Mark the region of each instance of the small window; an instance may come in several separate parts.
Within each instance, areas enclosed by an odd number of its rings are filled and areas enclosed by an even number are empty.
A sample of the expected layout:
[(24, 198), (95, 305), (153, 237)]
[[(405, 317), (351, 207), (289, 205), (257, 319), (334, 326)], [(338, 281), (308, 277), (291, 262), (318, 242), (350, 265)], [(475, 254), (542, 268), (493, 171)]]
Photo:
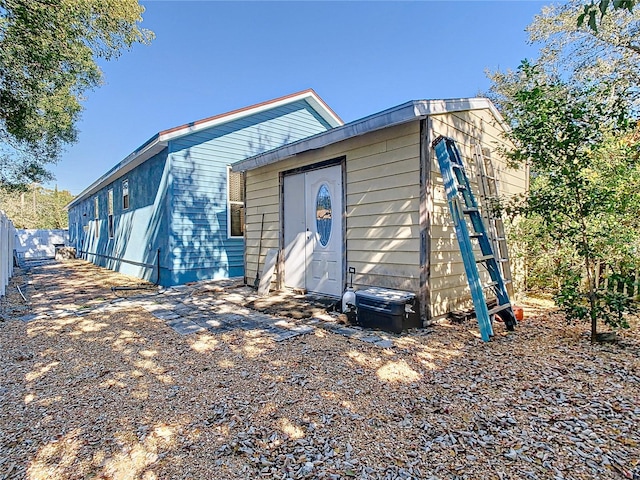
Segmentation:
[(128, 209), (129, 207), (129, 184), (128, 179), (122, 181), (122, 191), (123, 205), (123, 209)]
[(316, 225), (320, 243), (324, 248), (328, 245), (331, 234), (332, 222), (332, 204), (329, 190), (326, 184), (323, 184), (319, 189), (316, 200)]
[(245, 184), (243, 172), (232, 172), (229, 167), (227, 176), (228, 208), (228, 233), (229, 237), (241, 237), (244, 235), (245, 211), (244, 205), (245, 197)]
[(113, 189), (110, 189), (108, 192), (108, 206), (107, 204), (108, 210), (108, 215), (113, 215), (114, 203), (114, 198)]
[(99, 201), (98, 197), (94, 197), (94, 234), (95, 238), (99, 238)]
[(113, 189), (108, 190), (108, 226), (109, 238), (114, 238), (114, 222), (113, 218), (114, 202), (114, 198)]

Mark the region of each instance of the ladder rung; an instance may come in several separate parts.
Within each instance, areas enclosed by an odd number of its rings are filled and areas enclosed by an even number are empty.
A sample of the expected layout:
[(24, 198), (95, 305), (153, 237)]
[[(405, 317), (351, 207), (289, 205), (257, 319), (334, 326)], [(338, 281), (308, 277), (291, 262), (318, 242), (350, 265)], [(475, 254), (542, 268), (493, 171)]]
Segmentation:
[(459, 164), (455, 163), (451, 163), (451, 166), (452, 168), (463, 169), (463, 166)]
[(506, 304), (496, 306), (489, 310), (488, 311), (489, 316), (493, 315), (501, 311), (502, 311), (512, 307), (510, 303), (506, 303)]
[(482, 262), (488, 260), (493, 259), (495, 258), (493, 254), (488, 254), (490, 255), (486, 255), (479, 257), (478, 257), (475, 259), (476, 263)]
[(483, 232), (474, 232), (469, 235), (470, 238), (479, 238), (485, 235)]
[(493, 281), (488, 283), (484, 286), (485, 290), (487, 288), (493, 287), (498, 285), (498, 283), (497, 281)]
[(457, 187), (458, 191), (462, 191), (467, 190), (466, 186), (458, 184)]
[(468, 213), (474, 213), (479, 212), (479, 209), (476, 207), (467, 207), (469, 208), (464, 208), (462, 209), (463, 213), (467, 214)]

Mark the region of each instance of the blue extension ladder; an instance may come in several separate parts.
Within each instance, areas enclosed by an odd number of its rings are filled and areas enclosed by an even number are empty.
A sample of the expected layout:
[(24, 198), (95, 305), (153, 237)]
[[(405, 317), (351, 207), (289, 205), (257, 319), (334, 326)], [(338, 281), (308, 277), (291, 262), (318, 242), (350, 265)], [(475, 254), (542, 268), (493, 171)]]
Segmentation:
[[(449, 207), (454, 224), (456, 234), (461, 252), (482, 339), (487, 342), (493, 334), (491, 318), (497, 313), (505, 323), (507, 329), (513, 331), (517, 323), (493, 248), (466, 173), (462, 159), (453, 139), (440, 135), (432, 144), (437, 157), (444, 184)], [(484, 264), (492, 280), (486, 285), (482, 285), (477, 264)], [(485, 293), (485, 289), (492, 289), (497, 299), (497, 305), (489, 309)], [(477, 240), (480, 247), (481, 256), (475, 257), (472, 240)], [(470, 225), (474, 232), (470, 234)]]

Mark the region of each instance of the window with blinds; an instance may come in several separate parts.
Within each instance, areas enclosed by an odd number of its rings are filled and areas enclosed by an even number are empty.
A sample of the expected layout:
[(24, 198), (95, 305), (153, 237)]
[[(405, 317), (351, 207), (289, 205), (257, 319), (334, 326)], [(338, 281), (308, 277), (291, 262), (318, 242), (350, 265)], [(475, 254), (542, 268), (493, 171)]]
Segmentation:
[(243, 172), (232, 172), (229, 166), (228, 170), (227, 181), (228, 211), (228, 237), (240, 237), (244, 236), (244, 225), (245, 221), (244, 214), (244, 210), (245, 192), (244, 188), (245, 184)]

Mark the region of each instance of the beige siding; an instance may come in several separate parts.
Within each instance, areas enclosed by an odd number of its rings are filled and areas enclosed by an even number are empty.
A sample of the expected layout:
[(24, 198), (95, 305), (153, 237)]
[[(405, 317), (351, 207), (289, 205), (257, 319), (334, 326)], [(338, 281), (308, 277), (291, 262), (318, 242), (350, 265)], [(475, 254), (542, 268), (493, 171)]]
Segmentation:
[(357, 286), (377, 286), (404, 289), (417, 292), (419, 288), (419, 158), (420, 153), (419, 122), (388, 129), (383, 148), (360, 149), (347, 156), (347, 264), (356, 268), (358, 274), (356, 278)]
[[(418, 293), (420, 288), (420, 218), (419, 214), (420, 178), (420, 121), (410, 123), (359, 136), (264, 167), (247, 172), (246, 211), (246, 277), (255, 278), (257, 265), (262, 266), (267, 249), (280, 247), (281, 172), (345, 156), (346, 268), (355, 267), (357, 274), (354, 278), (355, 287), (378, 286), (403, 289)], [(470, 307), (470, 297), (463, 265), (448, 208), (437, 160), (430, 148), (431, 196), (431, 219), (430, 292), (432, 316), (438, 317), (452, 310)], [(501, 134), (502, 129), (488, 110), (434, 116), (430, 118), (432, 138), (442, 134), (454, 138), (466, 162), (471, 181), (475, 183), (476, 169), (473, 157), (473, 147), (477, 141), (490, 154), (496, 168), (501, 192), (510, 195), (524, 191), (527, 177), (526, 172), (509, 169), (499, 153), (504, 144)], [(258, 263), (260, 224), (264, 212), (265, 218), (261, 257)]]
[[(468, 308), (472, 306), (463, 264), (449, 211), (441, 175), (435, 155), (431, 156), (432, 191), (433, 207), (432, 212), (431, 253), (430, 257), (431, 263), (430, 291), (433, 317), (437, 317), (456, 309)], [(475, 145), (478, 141), (482, 145), (485, 155), (489, 154), (496, 170), (498, 188), (502, 195), (508, 196), (523, 192), (527, 186), (527, 175), (525, 171), (508, 168), (500, 152), (507, 145), (501, 134), (502, 128), (488, 111), (479, 111), (461, 112), (430, 117), (434, 138), (442, 134), (454, 139), (466, 164), (466, 169), (477, 197), (477, 170), (473, 154)]]
[(353, 138), (316, 151), (306, 152), (288, 160), (247, 172), (246, 210), (246, 276), (253, 279), (256, 273), (261, 215), (265, 212), (265, 231), (262, 248), (261, 266), (268, 248), (280, 248), (280, 172), (344, 156), (346, 157), (346, 235), (347, 251), (345, 268), (354, 267), (358, 273), (354, 280), (356, 287), (375, 285), (418, 291), (419, 285), (419, 125), (418, 121)]

